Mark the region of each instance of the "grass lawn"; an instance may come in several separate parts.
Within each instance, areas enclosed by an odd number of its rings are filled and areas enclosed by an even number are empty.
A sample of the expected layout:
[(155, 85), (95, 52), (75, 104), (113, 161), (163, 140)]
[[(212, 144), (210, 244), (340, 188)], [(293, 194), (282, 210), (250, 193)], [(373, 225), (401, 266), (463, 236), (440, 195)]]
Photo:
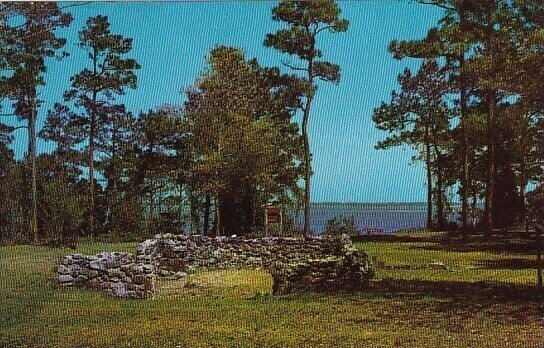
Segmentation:
[[(544, 314), (543, 299), (535, 290), (536, 279), (535, 260), (527, 246), (518, 241), (503, 241), (479, 246), (475, 243), (462, 244), (453, 240), (445, 240), (434, 234), (411, 234), (394, 241), (368, 242), (359, 244), (374, 257), (379, 268), (370, 289), (363, 293), (338, 295), (271, 296), (271, 279), (265, 271), (224, 271), (202, 272), (192, 276), (187, 287), (181, 289), (175, 281), (161, 281), (155, 299), (147, 301), (118, 300), (90, 290), (59, 289), (54, 279), (54, 269), (60, 257), (74, 250), (26, 246), (0, 247), (0, 347), (252, 347), (256, 346), (283, 347), (319, 346), (352, 347), (544, 347)], [(89, 253), (111, 250), (134, 251), (134, 244), (114, 244), (94, 243), (81, 245), (76, 252)]]

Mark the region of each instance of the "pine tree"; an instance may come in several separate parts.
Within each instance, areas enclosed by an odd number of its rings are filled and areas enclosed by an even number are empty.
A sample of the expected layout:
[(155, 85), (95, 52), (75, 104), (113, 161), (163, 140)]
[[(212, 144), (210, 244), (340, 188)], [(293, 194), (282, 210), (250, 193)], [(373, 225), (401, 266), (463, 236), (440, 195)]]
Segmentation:
[(305, 101), (303, 107), (302, 133), (304, 144), (305, 187), (304, 192), (304, 233), (309, 235), (311, 188), (311, 153), (308, 130), (308, 123), (311, 113), (311, 108), (317, 88), (317, 81), (331, 82), (336, 84), (340, 83), (340, 66), (321, 59), (323, 54), (317, 43), (317, 38), (326, 32), (339, 33), (347, 31), (350, 22), (340, 18), (341, 10), (333, 0), (318, 0), (310, 1), (298, 0), (296, 1), (282, 1), (273, 10), (273, 20), (287, 24), (287, 28), (278, 30), (275, 34), (268, 34), (264, 42), (265, 46), (272, 47), (281, 52), (297, 56), (301, 64), (295, 64), (286, 62), (282, 63), (293, 71), (303, 73), (307, 85), (305, 89)]
[[(40, 2), (0, 3), (0, 9), (3, 19), (0, 23), (0, 68), (10, 72), (0, 78), (0, 90), (2, 95), (13, 102), (13, 114), (27, 124), (16, 128), (25, 128), (28, 132), (28, 147), (26, 156), (29, 170), (30, 192), (29, 196), (30, 204), (29, 229), (31, 238), (34, 243), (38, 243), (38, 202), (36, 156), (36, 126), (39, 109), (43, 102), (39, 97), (40, 93), (39, 89), (45, 85), (46, 62), (48, 58), (55, 57), (59, 59), (66, 56), (66, 52), (57, 53), (66, 43), (66, 39), (57, 37), (56, 32), (57, 28), (69, 26), (73, 18), (69, 13), (65, 13), (57, 3), (51, 2)], [(21, 19), (7, 22), (6, 17)]]
[(86, 139), (88, 144), (89, 196), (89, 226), (91, 235), (95, 234), (95, 159), (96, 136), (103, 118), (108, 115), (101, 114), (101, 110), (105, 110), (108, 105), (112, 104), (116, 96), (124, 94), (127, 88), (136, 88), (137, 79), (134, 71), (140, 68), (135, 60), (124, 56), (132, 50), (132, 38), (126, 38), (121, 35), (111, 33), (110, 24), (107, 17), (99, 15), (88, 19), (86, 25), (79, 33), (79, 47), (88, 53), (90, 67), (83, 70), (71, 78), (72, 89), (65, 93), (65, 100), (73, 102), (76, 108), (82, 110), (81, 115), (84, 121), (84, 125), (87, 130)]
[(455, 112), (447, 105), (446, 98), (450, 92), (450, 86), (447, 75), (435, 60), (426, 60), (414, 76), (408, 68), (397, 78), (401, 87), (400, 93), (393, 91), (391, 103), (382, 102), (382, 105), (374, 110), (373, 119), (378, 129), (388, 132), (390, 136), (377, 144), (377, 149), (385, 149), (395, 146), (409, 145), (419, 150), (420, 154), (419, 158), (423, 158), (425, 164), (427, 177), (427, 228), (431, 230), (434, 226), (433, 219), (433, 180), (437, 180), (437, 188), (436, 193), (438, 228), (443, 229), (445, 225), (444, 220), (444, 187), (443, 183), (444, 173), (444, 157), (442, 150), (450, 134), (450, 120)]

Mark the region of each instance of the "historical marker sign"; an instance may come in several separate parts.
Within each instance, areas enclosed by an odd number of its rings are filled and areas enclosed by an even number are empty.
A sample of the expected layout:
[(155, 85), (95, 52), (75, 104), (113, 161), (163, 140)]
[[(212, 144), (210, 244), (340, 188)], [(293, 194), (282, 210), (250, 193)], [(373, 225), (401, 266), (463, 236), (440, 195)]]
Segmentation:
[(270, 223), (276, 223), (280, 224), (280, 231), (283, 231), (283, 209), (280, 207), (266, 207), (265, 210), (265, 227), (267, 235), (268, 235), (268, 227)]

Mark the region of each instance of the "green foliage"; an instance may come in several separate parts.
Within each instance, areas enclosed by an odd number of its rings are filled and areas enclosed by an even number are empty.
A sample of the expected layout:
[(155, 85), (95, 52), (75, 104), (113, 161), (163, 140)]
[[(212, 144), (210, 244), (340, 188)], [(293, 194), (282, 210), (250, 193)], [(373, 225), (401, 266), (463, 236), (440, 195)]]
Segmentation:
[[(307, 61), (322, 57), (322, 52), (316, 48), (316, 36), (323, 31), (327, 31), (335, 33), (343, 32), (347, 31), (349, 24), (347, 20), (339, 18), (341, 11), (337, 4), (332, 0), (318, 0), (314, 1), (281, 1), (278, 6), (273, 9), (273, 20), (288, 23), (288, 28), (279, 30), (274, 34), (268, 34), (264, 43), (269, 47), (273, 47), (282, 52), (298, 56), (302, 60)], [(333, 67), (332, 63), (324, 62), (321, 68), (316, 67), (316, 71), (326, 72), (327, 68)], [(326, 80), (333, 80), (335, 74), (331, 75), (324, 73), (322, 76), (318, 73), (313, 76), (321, 76)]]
[(185, 124), (189, 138), (189, 149), (194, 156), (191, 163), (189, 179), (192, 189), (202, 195), (209, 195), (215, 197), (215, 208), (221, 219), (216, 222), (215, 230), (229, 234), (245, 234), (254, 226), (258, 212), (269, 200), (287, 201), (290, 197), (290, 192), (295, 194), (298, 190), (300, 143), (297, 124), (291, 122), (291, 117), (300, 102), (299, 80), (292, 76), (280, 74), (278, 70), (260, 67), (256, 60), (246, 61), (244, 52), (228, 47), (220, 46), (211, 51), (208, 61), (208, 68), (197, 81), (196, 85), (187, 91), (188, 100), (185, 106)]
[(26, 128), (28, 135), (27, 164), (29, 169), (27, 174), (30, 183), (25, 189), (31, 212), (27, 216), (30, 235), (34, 243), (38, 243), (38, 203), (36, 157), (36, 128), (38, 111), (43, 102), (39, 97), (39, 88), (45, 85), (44, 75), (47, 70), (46, 62), (48, 58), (55, 58), (59, 60), (67, 55), (66, 51), (57, 54), (65, 44), (66, 40), (57, 36), (55, 31), (59, 28), (66, 27), (72, 22), (72, 14), (65, 13), (57, 3), (51, 2), (34, 3), (36, 2), (20, 3), (0, 3), (0, 69), (0, 99), (8, 98), (12, 103), (12, 112), (7, 116), (17, 116), (19, 121), (25, 121), (26, 125), (16, 128)]
[[(486, 204), (481, 218), (488, 237), (496, 227), (506, 228), (512, 226), (515, 222), (526, 218), (527, 206), (525, 195), (528, 188), (542, 180), (543, 165), (538, 152), (540, 141), (537, 130), (543, 117), (542, 99), (544, 84), (540, 74), (544, 65), (542, 52), (543, 6), (541, 2), (530, 0), (513, 1), (489, 0), (476, 2), (451, 0), (418, 0), (423, 4), (436, 6), (444, 10), (444, 17), (422, 39), (407, 41), (393, 41), (389, 47), (396, 59), (410, 58), (439, 59), (443, 61), (450, 88), (445, 95), (449, 101), (447, 105), (455, 107), (451, 124), (447, 128), (448, 145), (443, 151), (444, 184), (448, 187), (457, 187), (462, 203), (463, 229), (467, 231), (466, 218), (468, 207), (468, 195), (472, 200), (472, 211), (482, 201)], [(403, 119), (394, 119), (385, 112), (388, 106), (382, 106), (378, 110), (378, 120), (384, 130), (398, 129), (396, 133), (380, 146), (385, 147), (406, 143), (412, 131), (401, 132), (405, 127)], [(389, 111), (395, 114), (403, 114), (407, 111), (392, 103)], [(392, 119), (390, 123), (382, 123), (384, 118)], [(395, 94), (393, 100), (401, 98)]]
[[(416, 75), (407, 69), (397, 77), (401, 88), (400, 92), (392, 91), (391, 102), (382, 102), (381, 106), (374, 110), (373, 119), (378, 129), (388, 133), (388, 137), (376, 145), (376, 149), (387, 149), (391, 147), (408, 145), (418, 151), (418, 156), (413, 159), (424, 161), (427, 173), (428, 225), (429, 230), (435, 225), (440, 230), (446, 229), (445, 218), (445, 200), (447, 157), (448, 152), (452, 150), (451, 141), (452, 136), (451, 125), (451, 119), (456, 116), (456, 110), (451, 107), (448, 98), (452, 90), (452, 86), (448, 78), (447, 68), (440, 66), (437, 60), (427, 59), (421, 65)], [(433, 224), (433, 204), (437, 205), (436, 217), (437, 223)]]
[(40, 233), (40, 237), (41, 243), (58, 246), (61, 245), (71, 245), (80, 237), (84, 234), (86, 220), (85, 209), (81, 208), (86, 206), (86, 192), (87, 186), (85, 182), (81, 182), (77, 178), (80, 174), (80, 172), (69, 167), (63, 163), (63, 158), (55, 154), (49, 155), (43, 154), (38, 157), (37, 166), (38, 171), (39, 213), (38, 225)]

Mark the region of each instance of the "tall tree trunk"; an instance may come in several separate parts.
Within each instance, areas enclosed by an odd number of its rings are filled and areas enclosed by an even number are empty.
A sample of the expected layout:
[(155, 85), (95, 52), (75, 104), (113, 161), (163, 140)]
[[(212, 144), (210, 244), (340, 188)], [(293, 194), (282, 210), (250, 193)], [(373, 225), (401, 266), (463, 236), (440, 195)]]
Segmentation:
[(431, 155), (430, 132), (430, 127), (425, 125), (425, 159), (427, 179), (427, 229), (432, 231), (433, 225), (433, 210), (432, 189), (432, 180), (431, 159)]
[(28, 134), (29, 138), (28, 143), (28, 154), (30, 166), (31, 184), (31, 202), (30, 225), (30, 230), (34, 244), (38, 244), (38, 234), (37, 201), (37, 180), (36, 157), (36, 105), (35, 96), (31, 96), (30, 101), (31, 99), (30, 114), (28, 120)]
[(109, 224), (110, 226), (109, 231), (113, 226), (115, 228), (119, 212), (117, 208), (118, 204), (117, 199), (117, 188), (118, 184), (117, 182), (116, 161), (117, 151), (116, 153), (117, 139), (118, 138), (117, 131), (117, 125), (114, 119), (112, 130), (112, 150), (110, 176), (108, 179), (108, 183), (109, 193), (108, 195), (110, 198), (109, 202), (112, 206), (109, 207), (110, 215), (109, 214), (110, 219)]
[[(94, 175), (94, 159), (95, 145), (94, 141), (96, 125), (97, 97), (97, 91), (93, 89), (92, 94), (92, 100), (90, 120), (89, 149), (89, 179), (90, 203), (89, 201), (90, 209), (89, 221), (90, 225), (90, 232), (91, 236), (95, 236), (95, 198)], [(93, 74), (95, 77), (98, 73), (98, 54), (96, 46), (93, 50), (92, 60), (93, 58)]]
[(307, 126), (309, 114), (309, 108), (310, 102), (308, 102), (305, 107), (303, 123), (302, 127), (302, 131), (304, 144), (304, 160), (305, 164), (304, 173), (305, 182), (304, 215), (304, 234), (308, 235), (310, 231), (310, 202), (311, 196), (310, 192), (311, 186), (311, 156), (308, 133)]
[[(461, 190), (461, 227), (462, 235), (465, 240), (467, 236), (468, 198), (469, 186), (469, 168), (468, 164), (469, 160), (469, 147), (468, 136), (466, 126), (468, 116), (467, 93), (464, 69), (465, 59), (465, 51), (464, 50), (459, 55), (459, 85), (460, 99), (461, 117), (460, 124), (462, 140), (462, 163)], [(466, 19), (465, 10), (465, 1), (461, 0), (458, 10), (459, 12), (461, 31), (465, 26)]]
[[(304, 110), (302, 126), (302, 131), (304, 147), (304, 173), (305, 181), (304, 216), (304, 234), (307, 235), (310, 233), (311, 193), (311, 173), (312, 169), (311, 164), (311, 154), (308, 131), (308, 124), (310, 113), (315, 91), (313, 85), (314, 76), (313, 73), (313, 58), (308, 60), (308, 81), (312, 86), (312, 90), (307, 92), (308, 93)], [(309, 57), (313, 57), (315, 42), (312, 43), (312, 52)]]
[(487, 129), (486, 133), (488, 152), (488, 163), (486, 183), (485, 217), (485, 230), (484, 232), (485, 238), (491, 238), (493, 231), (493, 216), (494, 202), (495, 180), (495, 155), (494, 132), (495, 97), (495, 92), (491, 91), (487, 96), (489, 105), (488, 106)]
[(525, 133), (526, 128), (522, 126), (521, 141), (521, 148), (522, 154), (520, 166), (520, 197), (522, 201), (523, 205), (523, 221), (526, 233), (529, 233), (530, 226), (529, 215), (529, 211), (527, 203), (526, 195), (528, 183), (527, 176), (527, 169), (526, 156), (530, 151), (527, 145), (526, 132)]
[(438, 229), (442, 232), (445, 228), (444, 204), (443, 180), (442, 155), (435, 143), (435, 149), (437, 164), (437, 185), (436, 189), (437, 195), (437, 211)]
[[(200, 210), (198, 196), (191, 192), (189, 192), (187, 196), (188, 196), (188, 199), (190, 207), (190, 214), (191, 224), (193, 228), (194, 233), (198, 235), (202, 233), (201, 231), (200, 220)], [(192, 230), (191, 233), (193, 233)]]
[(209, 231), (209, 217), (210, 213), (211, 199), (210, 195), (205, 195), (204, 210), (203, 232), (204, 235), (207, 235)]
[(89, 144), (89, 194), (90, 192), (89, 201), (90, 211), (89, 215), (90, 231), (91, 236), (94, 236), (95, 232), (95, 198), (94, 175), (94, 164), (95, 142), (94, 140), (95, 136), (96, 120), (95, 116), (96, 104), (96, 93), (93, 92), (93, 109), (91, 113), (90, 125)]
[[(528, 233), (530, 228), (529, 218), (528, 213), (528, 209), (526, 200), (527, 182), (525, 181), (521, 184), (520, 191), (520, 199), (522, 200), (523, 204), (523, 224), (525, 229), (525, 233)], [(520, 170), (523, 172), (523, 169)]]
[[(469, 180), (469, 147), (468, 136), (466, 126), (468, 116), (467, 97), (464, 73), (463, 70), (465, 60), (464, 51), (459, 61), (459, 66), (460, 70), (459, 77), (460, 99), (461, 109), (461, 115), (460, 126), (462, 135), (462, 163), (461, 190), (461, 229), (463, 238), (467, 238), (468, 202)], [(464, 16), (461, 16), (463, 22)]]
[(476, 188), (474, 188), (472, 192), (472, 210), (471, 208), (472, 214), (472, 227), (473, 229), (476, 228), (477, 220), (477, 213), (476, 215), (477, 207), (478, 193)]
[(542, 262), (542, 229), (539, 225), (535, 227), (536, 237), (536, 244), (537, 272), (537, 276), (538, 286), (541, 290), (542, 289), (543, 285)]
[(246, 234), (251, 232), (254, 227), (255, 227), (256, 205), (257, 194), (256, 190), (251, 188), (247, 188), (246, 199), (242, 203), (244, 204), (245, 216), (245, 223), (246, 225), (245, 230)]
[[(488, 112), (486, 126), (486, 131), (488, 159), (488, 163), (486, 183), (485, 219), (485, 229), (484, 234), (485, 238), (489, 238), (492, 236), (494, 225), (494, 219), (493, 215), (494, 205), (495, 183), (495, 173), (496, 169), (495, 160), (495, 141), (494, 137), (495, 119), (496, 95), (496, 91), (493, 89), (489, 89), (487, 93)], [(493, 71), (494, 68), (494, 40), (493, 36), (494, 30), (494, 24), (492, 21), (495, 6), (490, 6), (488, 16), (486, 46), (487, 52), (490, 56), (490, 66)]]
[(216, 236), (220, 236), (221, 234), (222, 225), (221, 224), (221, 210), (220, 205), (221, 207), (221, 202), (219, 196), (219, 192), (216, 193), (215, 202), (215, 212), (216, 228), (216, 232), (215, 230)]

